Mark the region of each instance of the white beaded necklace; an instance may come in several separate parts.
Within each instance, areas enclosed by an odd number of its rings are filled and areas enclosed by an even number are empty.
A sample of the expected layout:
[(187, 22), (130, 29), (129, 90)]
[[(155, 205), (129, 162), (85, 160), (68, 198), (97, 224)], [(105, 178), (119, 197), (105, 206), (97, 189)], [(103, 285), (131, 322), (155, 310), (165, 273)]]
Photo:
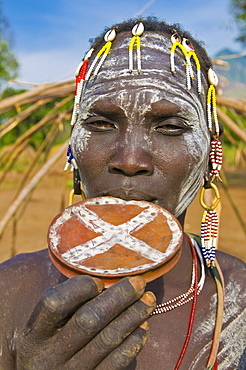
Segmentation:
[[(166, 302), (157, 305), (155, 310), (153, 311), (151, 315), (154, 315), (164, 313), (170, 311), (187, 303), (193, 300), (194, 296), (195, 270), (195, 265), (193, 261), (193, 264), (191, 282), (190, 288), (184, 293)], [(199, 295), (203, 287), (205, 280), (205, 272), (204, 261), (201, 253), (200, 248), (196, 241), (192, 238), (191, 240), (195, 248), (199, 258), (201, 267), (201, 277), (199, 282), (198, 285), (197, 295)]]

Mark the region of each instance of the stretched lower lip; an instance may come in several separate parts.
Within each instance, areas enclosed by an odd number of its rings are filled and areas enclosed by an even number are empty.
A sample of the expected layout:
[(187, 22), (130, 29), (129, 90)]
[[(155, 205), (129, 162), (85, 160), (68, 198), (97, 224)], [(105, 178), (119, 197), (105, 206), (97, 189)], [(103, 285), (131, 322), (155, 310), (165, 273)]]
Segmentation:
[(153, 203), (157, 203), (157, 199), (153, 197), (151, 197), (145, 193), (142, 192), (135, 189), (131, 189), (122, 188), (118, 189), (113, 189), (104, 193), (100, 195), (103, 196), (111, 196), (122, 199), (128, 201), (128, 200), (132, 200), (141, 201), (141, 200), (148, 201)]

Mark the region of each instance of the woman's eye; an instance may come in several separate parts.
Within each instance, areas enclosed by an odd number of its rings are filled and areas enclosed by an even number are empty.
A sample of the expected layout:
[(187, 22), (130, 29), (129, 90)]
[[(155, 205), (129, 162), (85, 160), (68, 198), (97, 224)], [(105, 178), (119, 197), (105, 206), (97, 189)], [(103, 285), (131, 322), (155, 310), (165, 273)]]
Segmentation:
[(177, 120), (167, 119), (163, 121), (160, 124), (155, 127), (155, 131), (166, 135), (170, 135), (177, 136), (182, 134), (186, 131), (187, 127), (186, 127), (185, 123), (180, 120)]
[(85, 122), (84, 121), (84, 125), (89, 129), (93, 131), (110, 131), (115, 129), (116, 127), (114, 124), (108, 121), (102, 120), (89, 120)]

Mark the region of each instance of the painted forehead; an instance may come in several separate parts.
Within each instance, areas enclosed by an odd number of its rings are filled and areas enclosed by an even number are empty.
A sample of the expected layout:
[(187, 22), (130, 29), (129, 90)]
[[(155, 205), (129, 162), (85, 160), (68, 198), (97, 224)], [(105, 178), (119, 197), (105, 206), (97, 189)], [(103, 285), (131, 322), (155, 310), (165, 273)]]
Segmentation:
[[(179, 85), (185, 92), (186, 88), (186, 76), (185, 65), (186, 63), (184, 55), (177, 49), (175, 58), (176, 70), (175, 76), (171, 73), (170, 64), (170, 52), (172, 45), (170, 37), (147, 31), (141, 36), (141, 72), (138, 73), (137, 68), (136, 53), (133, 53), (133, 65), (134, 69), (132, 73), (129, 73), (129, 54), (128, 52), (130, 36), (126, 33), (119, 34), (114, 41), (110, 52), (100, 69), (100, 73), (95, 78), (91, 78), (87, 83), (86, 89), (97, 85), (97, 83), (110, 81), (110, 82), (117, 78), (120, 78), (125, 81), (134, 81), (137, 85), (142, 76), (148, 76), (151, 72), (151, 78), (162, 78), (162, 74), (169, 78), (170, 83), (181, 79), (182, 84)], [(202, 81), (207, 85), (205, 79)], [(92, 65), (93, 58), (90, 62)]]
[[(151, 32), (145, 32), (141, 37), (141, 60), (142, 68), (140, 74), (134, 69), (132, 73), (129, 73), (129, 58), (128, 51), (130, 36), (126, 33), (119, 34), (114, 41), (110, 53), (103, 64), (96, 78), (91, 78), (86, 83), (82, 102), (83, 108), (94, 103), (98, 99), (106, 98), (125, 99), (127, 90), (139, 90), (139, 92), (150, 98), (149, 102), (152, 103), (164, 98), (183, 106), (188, 103), (196, 109), (200, 109), (205, 107), (204, 90), (198, 98), (197, 89), (197, 82), (194, 80), (191, 91), (187, 93), (186, 80), (185, 59), (181, 52), (177, 51), (175, 56), (176, 74), (171, 73), (170, 66), (170, 52), (172, 45), (170, 37)], [(202, 76), (203, 85), (205, 90), (207, 85), (206, 79)], [(137, 63), (136, 58), (132, 61), (135, 68)]]

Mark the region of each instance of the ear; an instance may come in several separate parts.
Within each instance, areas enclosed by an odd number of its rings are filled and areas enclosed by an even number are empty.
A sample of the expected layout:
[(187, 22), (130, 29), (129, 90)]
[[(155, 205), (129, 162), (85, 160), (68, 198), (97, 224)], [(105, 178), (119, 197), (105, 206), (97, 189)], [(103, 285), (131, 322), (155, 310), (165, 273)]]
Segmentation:
[(79, 170), (78, 169), (74, 169), (73, 174), (74, 190), (74, 194), (79, 195), (81, 195), (81, 181), (79, 173)]

